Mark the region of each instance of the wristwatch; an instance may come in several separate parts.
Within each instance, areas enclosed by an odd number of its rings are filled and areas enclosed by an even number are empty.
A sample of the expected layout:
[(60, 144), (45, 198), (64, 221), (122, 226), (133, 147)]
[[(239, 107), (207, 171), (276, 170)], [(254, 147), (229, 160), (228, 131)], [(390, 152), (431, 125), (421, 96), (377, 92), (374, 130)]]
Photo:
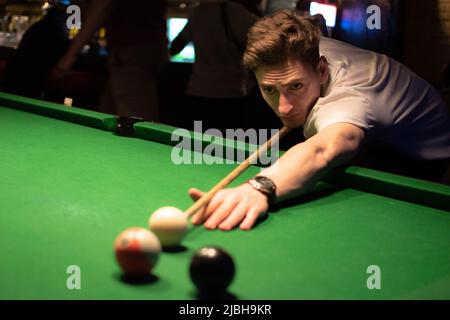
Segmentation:
[(270, 208), (274, 205), (276, 197), (276, 186), (274, 182), (270, 179), (268, 177), (262, 176), (257, 176), (247, 181), (254, 189), (260, 192), (266, 196), (268, 200), (269, 208)]

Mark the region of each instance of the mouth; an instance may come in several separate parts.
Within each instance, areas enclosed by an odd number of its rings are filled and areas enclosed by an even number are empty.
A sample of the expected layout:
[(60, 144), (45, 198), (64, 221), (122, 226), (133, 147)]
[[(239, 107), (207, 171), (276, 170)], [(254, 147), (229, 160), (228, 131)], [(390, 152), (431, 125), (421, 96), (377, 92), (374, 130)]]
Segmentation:
[(293, 113), (291, 114), (280, 116), (279, 117), (283, 123), (285, 125), (291, 128), (296, 128), (301, 126), (301, 119), (299, 119), (299, 113)]
[(298, 115), (298, 113), (289, 113), (291, 114), (283, 115), (279, 115), (280, 118), (285, 121), (293, 121)]

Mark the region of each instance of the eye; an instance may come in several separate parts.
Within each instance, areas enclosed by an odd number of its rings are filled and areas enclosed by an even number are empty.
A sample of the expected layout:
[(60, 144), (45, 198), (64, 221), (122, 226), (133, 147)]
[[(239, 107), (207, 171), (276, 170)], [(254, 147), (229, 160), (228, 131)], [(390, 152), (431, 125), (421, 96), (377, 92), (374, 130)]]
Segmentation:
[(296, 83), (292, 85), (291, 88), (291, 89), (296, 90), (298, 90), (302, 88), (303, 86), (303, 84), (301, 83)]
[(272, 87), (263, 87), (262, 89), (264, 93), (268, 94), (269, 95), (273, 94), (275, 93), (275, 89)]

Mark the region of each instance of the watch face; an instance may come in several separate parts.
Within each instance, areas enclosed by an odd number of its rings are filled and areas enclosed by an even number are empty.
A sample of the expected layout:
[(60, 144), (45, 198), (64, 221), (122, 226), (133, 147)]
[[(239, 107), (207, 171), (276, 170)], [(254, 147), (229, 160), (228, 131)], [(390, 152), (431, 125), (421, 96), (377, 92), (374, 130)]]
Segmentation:
[(262, 176), (259, 176), (255, 177), (255, 179), (261, 186), (266, 192), (270, 192), (271, 193), (275, 191), (275, 185), (272, 180), (266, 177)]

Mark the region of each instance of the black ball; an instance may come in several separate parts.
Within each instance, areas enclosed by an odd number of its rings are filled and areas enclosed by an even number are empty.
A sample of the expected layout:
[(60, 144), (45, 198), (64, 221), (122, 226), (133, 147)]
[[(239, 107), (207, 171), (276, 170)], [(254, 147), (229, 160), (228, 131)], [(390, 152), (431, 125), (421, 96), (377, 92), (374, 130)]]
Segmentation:
[(200, 293), (218, 293), (225, 292), (227, 288), (231, 283), (234, 277), (235, 271), (235, 266), (232, 257), (224, 250), (218, 247), (203, 247), (194, 254), (191, 261), (189, 270), (191, 279)]

